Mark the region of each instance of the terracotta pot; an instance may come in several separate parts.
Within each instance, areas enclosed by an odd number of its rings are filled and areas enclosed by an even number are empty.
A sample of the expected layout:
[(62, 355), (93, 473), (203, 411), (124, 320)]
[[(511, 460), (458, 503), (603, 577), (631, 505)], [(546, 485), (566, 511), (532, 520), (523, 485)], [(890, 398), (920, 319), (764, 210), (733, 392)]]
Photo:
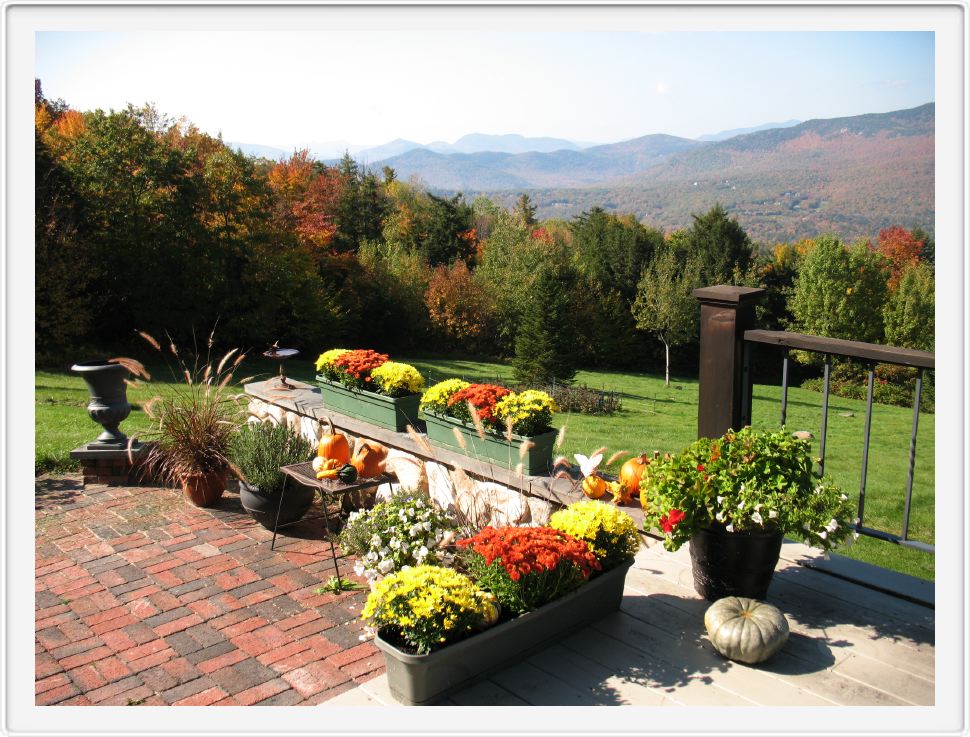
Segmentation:
[(225, 490), (228, 477), (228, 470), (216, 472), (189, 474), (182, 477), (182, 485), (186, 496), (193, 505), (200, 507), (207, 507), (214, 506), (221, 498)]

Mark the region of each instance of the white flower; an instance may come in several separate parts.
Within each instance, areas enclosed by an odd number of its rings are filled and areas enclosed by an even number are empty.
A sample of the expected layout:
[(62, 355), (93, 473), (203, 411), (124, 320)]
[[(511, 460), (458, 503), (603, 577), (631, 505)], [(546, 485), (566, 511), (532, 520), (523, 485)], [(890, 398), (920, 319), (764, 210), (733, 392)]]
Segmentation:
[(393, 560), (389, 559), (384, 559), (377, 566), (379, 573), (386, 574), (393, 570), (395, 566)]
[(754, 508), (755, 510), (755, 512), (759, 512), (763, 505), (760, 503), (758, 504), (756, 504)]
[(391, 549), (398, 550), (401, 546), (401, 541), (395, 537), (390, 540), (389, 545)]
[(824, 540), (825, 539), (827, 538), (828, 532), (825, 530), (821, 530), (818, 534), (820, 538)]
[(858, 532), (853, 532), (852, 535), (852, 540), (854, 541), (858, 539), (859, 537), (860, 536)]
[(769, 513), (769, 518), (772, 519), (776, 519), (778, 516), (778, 512), (775, 510), (770, 510)]
[(717, 496), (716, 498), (718, 505), (722, 505), (724, 501), (725, 497), (723, 496)]
[(716, 521), (721, 522), (723, 522), (725, 517), (723, 512), (720, 511), (716, 513), (715, 517)]
[(425, 531), (430, 531), (432, 528), (432, 524), (430, 521), (426, 521), (422, 523), (422, 525)]
[(378, 534), (374, 534), (370, 540), (370, 546), (375, 547), (380, 546), (382, 542), (381, 538)]
[(836, 519), (832, 518), (826, 527), (826, 530), (830, 533), (832, 533), (840, 527)]
[(759, 512), (755, 511), (751, 516), (751, 519), (756, 523), (763, 526), (763, 519)]
[(848, 496), (846, 494), (842, 493), (841, 495), (840, 493), (840, 499), (841, 501), (845, 501), (848, 500)]
[(363, 575), (365, 568), (362, 562), (358, 561), (354, 565), (353, 569), (356, 575)]
[(421, 561), (427, 556), (429, 552), (428, 548), (422, 545), (416, 552), (415, 555), (416, 560)]
[(725, 530), (728, 532), (734, 532), (734, 528), (733, 523), (726, 525)]

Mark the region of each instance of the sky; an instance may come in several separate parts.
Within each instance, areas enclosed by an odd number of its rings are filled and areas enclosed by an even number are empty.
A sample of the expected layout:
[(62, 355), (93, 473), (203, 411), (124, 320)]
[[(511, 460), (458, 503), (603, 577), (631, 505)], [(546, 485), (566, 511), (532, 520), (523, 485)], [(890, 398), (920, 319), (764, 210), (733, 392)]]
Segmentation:
[(509, 32), (427, 31), (255, 32), (168, 31), (164, 32), (37, 32), (34, 76), (41, 79), (45, 95), (81, 110), (114, 109), (151, 102), (166, 115), (186, 118), (201, 129), (229, 141), (289, 148), (332, 140), (372, 146), (401, 138), (424, 144), (437, 140), (451, 142), (468, 133), (549, 136), (583, 142), (607, 143), (658, 133), (689, 137), (772, 122), (846, 116), (903, 109), (935, 101), (933, 32), (607, 32), (593, 31)]

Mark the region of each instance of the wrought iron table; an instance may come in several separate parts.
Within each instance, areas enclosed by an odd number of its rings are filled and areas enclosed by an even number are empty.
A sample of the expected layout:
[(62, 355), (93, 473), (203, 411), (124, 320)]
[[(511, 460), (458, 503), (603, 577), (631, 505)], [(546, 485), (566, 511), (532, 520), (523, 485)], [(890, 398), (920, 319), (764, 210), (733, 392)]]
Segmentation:
[(336, 479), (317, 479), (311, 461), (279, 467), (285, 477), (271, 543), (271, 550), (275, 548), (276, 532), (281, 528), (309, 518), (304, 517), (300, 520), (282, 525), (279, 524), (279, 516), (288, 480), (292, 479), (297, 483), (318, 490), (321, 495), (323, 514), (308, 519), (317, 519), (321, 517), (325, 520), (326, 528), (336, 575), (339, 583), (340, 576), (335, 547), (330, 529), (329, 516), (327, 509), (328, 498), (340, 498), (350, 493), (374, 487), (378, 487), (382, 484), (392, 482), (395, 477), (386, 473), (373, 477), (359, 478), (356, 482), (348, 484)]

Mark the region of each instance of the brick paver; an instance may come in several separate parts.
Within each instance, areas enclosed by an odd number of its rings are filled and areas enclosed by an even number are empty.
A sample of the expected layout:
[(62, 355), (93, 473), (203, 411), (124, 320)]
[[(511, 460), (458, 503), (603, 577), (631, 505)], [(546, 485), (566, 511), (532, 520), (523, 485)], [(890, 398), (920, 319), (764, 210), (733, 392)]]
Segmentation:
[[(81, 476), (41, 477), (36, 483), (35, 703), (41, 705), (309, 705), (321, 703), (383, 672), (383, 662), (373, 643), (360, 641), (363, 627), (357, 618), (367, 591), (317, 595), (316, 589), (333, 574), (329, 545), (321, 521), (306, 521), (286, 530), (273, 552), (268, 549), (272, 534), (254, 522), (229, 491), (215, 509), (192, 507), (177, 490), (142, 487), (81, 486)], [(350, 559), (341, 558), (341, 574), (364, 583), (348, 572)]]

